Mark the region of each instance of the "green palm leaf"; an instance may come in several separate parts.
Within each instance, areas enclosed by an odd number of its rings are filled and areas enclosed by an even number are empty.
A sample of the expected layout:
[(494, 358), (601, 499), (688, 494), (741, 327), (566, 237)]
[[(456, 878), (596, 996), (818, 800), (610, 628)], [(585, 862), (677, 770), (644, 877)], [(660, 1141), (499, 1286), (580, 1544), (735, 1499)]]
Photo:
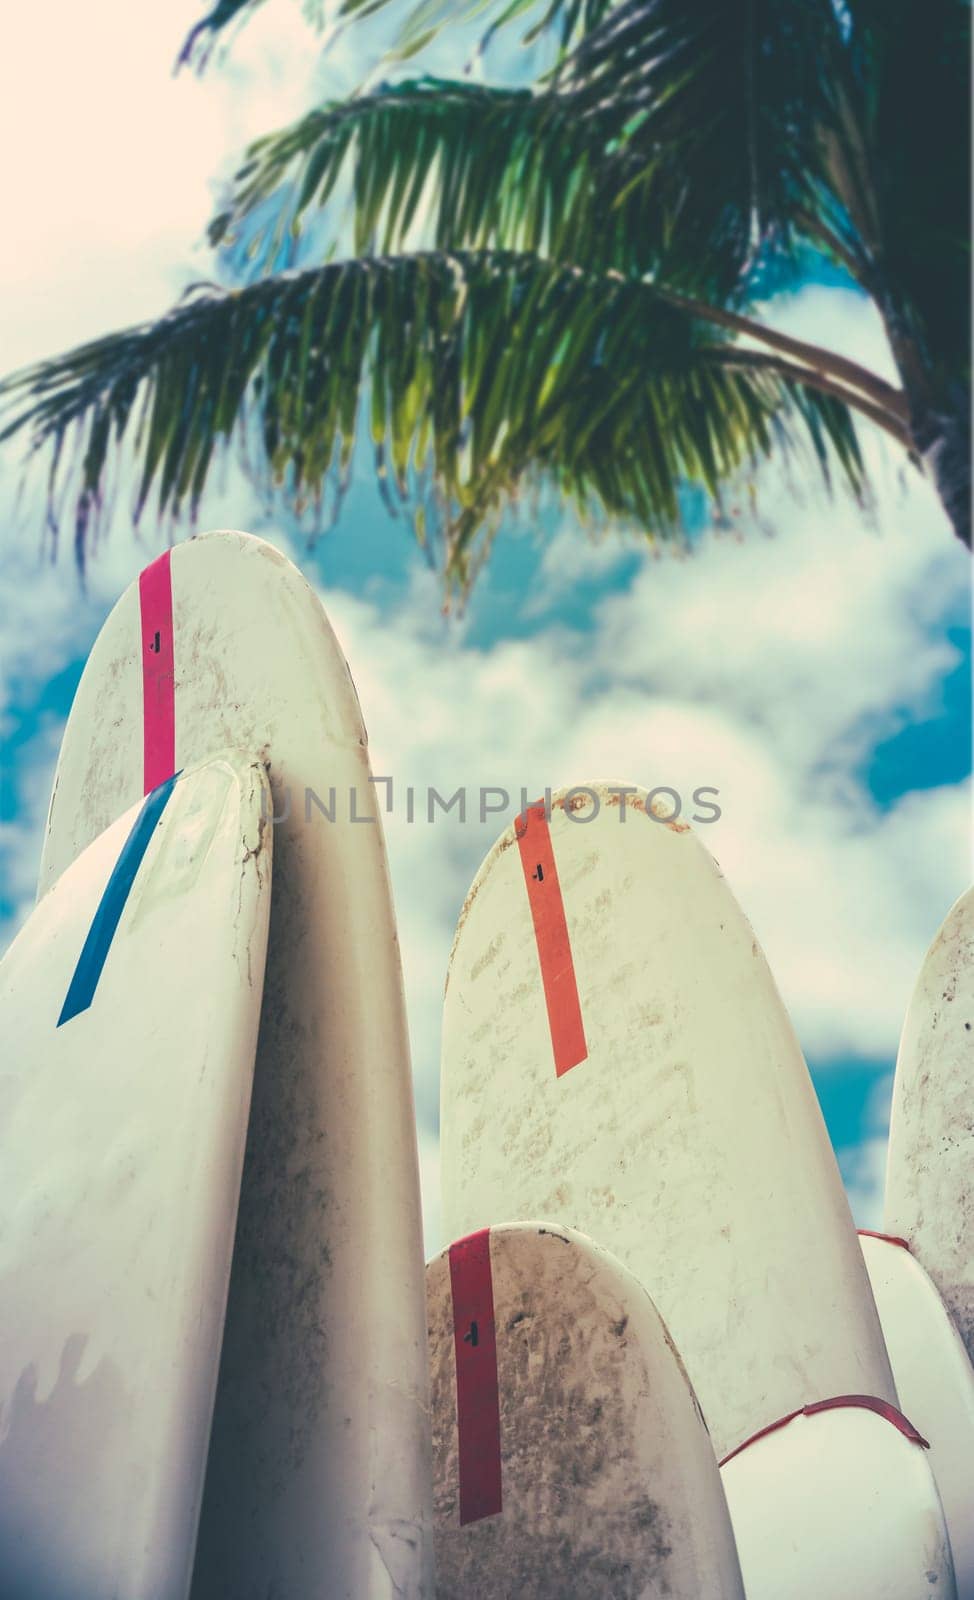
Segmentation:
[[(466, 0), (456, 4), (449, 0), (420, 0), (399, 28), (388, 58), (402, 61), (414, 55), (445, 26), (481, 17), (486, 25), (480, 48), (485, 48), (494, 34), (515, 20), (528, 20), (524, 41), (531, 42), (548, 32), (555, 34), (563, 53), (588, 29), (597, 25), (610, 9), (614, 0)], [(207, 64), (217, 40), (233, 26), (243, 23), (265, 0), (217, 0), (191, 30), (181, 50), (178, 65), (194, 62), (202, 68)], [(363, 21), (400, 0), (343, 0), (337, 8), (338, 22)], [(319, 28), (324, 27), (324, 8), (320, 0), (305, 0), (304, 11)]]
[(624, 109), (580, 119), (570, 95), (506, 89), (425, 77), (321, 107), (284, 130), (255, 143), (238, 175), (229, 205), (210, 223), (210, 243), (221, 243), (244, 223), (251, 251), (261, 248), (267, 231), (298, 227), (306, 212), (328, 206), (344, 173), (350, 178), (354, 212), (354, 248), (357, 253), (394, 250), (419, 227), (425, 242), (439, 248), (495, 246), (515, 250), (539, 250), (554, 258), (639, 272), (649, 269), (663, 242), (652, 215), (634, 216), (638, 201), (622, 194), (632, 170), (618, 148), (625, 121)]
[(581, 114), (601, 115), (607, 104), (623, 105), (628, 116), (625, 144), (633, 174), (629, 181), (649, 211), (664, 213), (666, 233), (661, 269), (668, 281), (690, 283), (713, 296), (728, 296), (743, 287), (758, 259), (772, 251), (790, 251), (802, 220), (816, 213), (824, 176), (820, 129), (827, 112), (831, 65), (841, 42), (832, 0), (686, 0), (623, 0), (597, 28), (584, 35), (557, 80), (570, 91)]
[[(825, 468), (832, 453), (855, 486), (861, 466), (847, 395), (840, 385), (784, 357), (747, 354), (644, 282), (557, 266), (526, 253), (431, 252), (352, 260), (265, 280), (237, 293), (202, 289), (158, 323), (109, 337), (19, 374), (0, 387), (0, 400), (16, 408), (0, 439), (26, 428), (35, 443), (55, 441), (54, 492), (70, 470), (62, 444), (72, 432), (83, 441), (77, 479), (72, 483), (80, 557), (103, 490), (110, 453), (129, 439), (140, 461), (136, 515), (154, 490), (160, 512), (194, 512), (215, 455), (235, 430), (258, 432), (268, 477), (296, 502), (320, 504), (330, 481), (339, 497), (347, 481), (361, 403), (367, 395), (377, 468), (388, 493), (432, 521), (442, 565), (452, 586), (464, 590), (504, 505), (528, 483), (549, 483), (587, 514), (610, 515), (664, 538), (678, 528), (680, 484), (696, 481), (717, 497), (721, 479), (803, 431)], [(900, 428), (891, 415), (862, 403), (885, 427)]]
[[(612, 8), (615, 0), (460, 0), (421, 0), (410, 11), (400, 30), (391, 54), (401, 59), (413, 54), (445, 26), (480, 19), (486, 24), (480, 47), (484, 50), (497, 32), (514, 21), (529, 21), (523, 42), (532, 43), (546, 33), (554, 33), (563, 54), (588, 30), (598, 25)], [(388, 8), (392, 0), (342, 0), (338, 15), (343, 19), (361, 20)]]
[(273, 223), (280, 231), (331, 200), (342, 171), (352, 175), (356, 251), (401, 247), (425, 196), (435, 196), (423, 241), (439, 247), (538, 249), (563, 260), (642, 274), (652, 271), (691, 294), (744, 298), (750, 269), (772, 250), (789, 250), (800, 234), (832, 249), (842, 231), (808, 227), (819, 211), (824, 179), (819, 127), (825, 109), (820, 57), (837, 46), (830, 0), (704, 0), (625, 0), (583, 38), (546, 91), (514, 90), (425, 77), (327, 105), (253, 147), (228, 206), (210, 226), (214, 243), (256, 210), (262, 213), (258, 235), (266, 228), (274, 193)]
[(201, 68), (205, 66), (219, 37), (233, 25), (241, 23), (263, 4), (265, 0), (216, 0), (215, 4), (193, 27), (183, 44), (177, 62), (177, 66), (195, 63)]

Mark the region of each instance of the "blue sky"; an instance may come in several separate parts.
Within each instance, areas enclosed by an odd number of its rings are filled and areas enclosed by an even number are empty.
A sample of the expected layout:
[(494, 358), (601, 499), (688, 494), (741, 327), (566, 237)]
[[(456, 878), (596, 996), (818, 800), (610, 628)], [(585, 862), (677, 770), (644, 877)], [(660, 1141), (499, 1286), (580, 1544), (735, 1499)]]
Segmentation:
[[(442, 618), (438, 582), (377, 498), (364, 453), (339, 525), (309, 551), (285, 514), (261, 507), (232, 463), (205, 506), (200, 526), (241, 526), (280, 543), (318, 585), (356, 676), (378, 772), (394, 772), (400, 784), (545, 786), (597, 778), (720, 788), (723, 818), (702, 832), (755, 925), (801, 1037), (860, 1222), (877, 1224), (890, 1080), (900, 1024), (922, 953), (969, 876), (970, 606), (968, 565), (928, 487), (878, 437), (865, 437), (876, 497), (869, 512), (807, 486), (796, 500), (775, 463), (759, 473), (759, 525), (741, 534), (703, 535), (690, 558), (659, 557), (618, 536), (592, 545), (558, 506), (511, 520), (463, 618)], [(200, 243), (215, 174), (228, 171), (246, 139), (294, 116), (322, 90), (337, 94), (363, 70), (347, 38), (324, 67), (289, 0), (270, 0), (225, 67), (200, 83), (168, 71), (193, 3), (133, 32), (123, 0), (98, 0), (52, 60), (41, 17), (19, 16), (18, 72), (0, 86), (2, 114), (34, 140), (14, 197), (20, 238), (17, 261), (0, 269), (0, 366), (6, 368), (166, 307), (185, 283), (214, 269)], [(164, 538), (147, 524), (138, 544), (118, 519), (92, 565), (87, 595), (80, 594), (71, 566), (39, 563), (34, 526), (13, 515), (14, 462), (3, 458), (2, 664), (5, 771), (0, 816), (0, 948), (29, 910), (58, 739), (85, 656), (110, 605)], [(453, 926), (469, 882), (498, 825), (409, 827), (394, 814), (387, 831), (406, 970), (430, 1247), (437, 1246), (436, 1103), (440, 997)], [(868, 304), (824, 274), (767, 308), (779, 323), (890, 372), (883, 336)], [(61, 126), (78, 128), (76, 149), (44, 133), (37, 108), (59, 103)], [(113, 68), (122, 39), (129, 55), (124, 83)], [(448, 70), (455, 45), (443, 44), (433, 65)]]

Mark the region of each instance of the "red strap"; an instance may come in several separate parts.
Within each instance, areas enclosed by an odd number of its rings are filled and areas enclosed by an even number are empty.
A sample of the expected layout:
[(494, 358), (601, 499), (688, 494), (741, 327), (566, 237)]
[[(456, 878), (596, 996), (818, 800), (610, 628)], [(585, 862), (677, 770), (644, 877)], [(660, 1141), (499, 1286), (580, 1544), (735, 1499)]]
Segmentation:
[(860, 1237), (867, 1237), (884, 1241), (903, 1248), (912, 1253), (910, 1243), (904, 1238), (866, 1229), (858, 1229), (857, 1231)]
[(810, 1404), (800, 1408), (761, 1429), (732, 1450), (718, 1463), (721, 1467), (758, 1440), (782, 1428), (799, 1416), (810, 1416), (827, 1410), (850, 1408), (870, 1410), (891, 1423), (911, 1442), (929, 1450), (929, 1443), (895, 1406), (879, 1398), (866, 1395), (843, 1395)]
[(141, 573), (139, 582), (141, 625), (143, 696), (144, 790), (146, 794), (175, 773), (175, 722), (173, 618), (171, 568), (171, 551), (167, 551)]
[(449, 1251), (454, 1330), (457, 1395), (459, 1499), (460, 1525), (502, 1512), (499, 1398), (489, 1228), (454, 1242)]
[(515, 827), (534, 928), (557, 1077), (587, 1058), (587, 1050), (573, 959), (545, 805), (538, 803), (528, 808), (524, 818), (518, 818)]

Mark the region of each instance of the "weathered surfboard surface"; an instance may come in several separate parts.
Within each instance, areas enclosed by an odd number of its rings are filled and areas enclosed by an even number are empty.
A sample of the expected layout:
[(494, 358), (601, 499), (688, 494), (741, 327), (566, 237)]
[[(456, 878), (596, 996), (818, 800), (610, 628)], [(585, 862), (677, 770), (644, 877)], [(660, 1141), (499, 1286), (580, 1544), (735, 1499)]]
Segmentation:
[(84, 849), (40, 901), (0, 967), (0, 1393), (0, 1593), (8, 1600), (184, 1600), (189, 1587), (220, 1352), (254, 1066), (270, 901), (272, 832), (262, 819), (267, 797), (264, 768), (246, 757), (227, 755), (160, 785)]
[(866, 1600), (957, 1600), (949, 1538), (927, 1450), (916, 1431), (897, 1410), (879, 1401), (880, 1411), (871, 1410), (869, 1397), (851, 1396), (832, 1402), (833, 1408), (797, 1415), (748, 1444), (722, 1466), (721, 1475), (730, 1509), (748, 1600), (823, 1600), (824, 1596), (856, 1596)]
[(799, 1045), (754, 934), (711, 857), (683, 822), (662, 823), (646, 813), (644, 791), (630, 791), (624, 805), (611, 785), (592, 784), (600, 808), (593, 821), (580, 821), (593, 805), (581, 790), (555, 796), (549, 824), (542, 806), (503, 834), (484, 862), (463, 907), (451, 961), (444, 1015), (441, 1124), (444, 1227), (454, 1237), (510, 1217), (553, 1216), (582, 1230), (618, 1255), (649, 1291), (685, 1361), (719, 1455), (788, 1410), (834, 1393), (867, 1391), (894, 1401), (895, 1391), (849, 1208)]
[(397, 940), (377, 796), (371, 781), (365, 729), (346, 663), (317, 598), (293, 565), (270, 545), (242, 534), (222, 531), (181, 544), (150, 567), (118, 603), (95, 645), (69, 719), (51, 805), (41, 876), (46, 886), (110, 817), (166, 772), (228, 743), (257, 752), (267, 761), (275, 816), (275, 865), (267, 973), (225, 1336), (193, 1591), (196, 1600), (307, 1600), (310, 1594), (353, 1600), (431, 1594), (431, 1517), (423, 1257), (412, 1095)]
[(737, 1555), (713, 1449), (682, 1364), (647, 1293), (621, 1265), (591, 1241), (556, 1224), (524, 1223), (493, 1228), (456, 1243), (427, 1267), (434, 1458), (437, 1600), (541, 1600), (578, 1595), (590, 1600), (701, 1600), (744, 1600)]
[(974, 888), (956, 902), (926, 955), (905, 1021), (895, 1073), (884, 1214), (884, 1231), (904, 1238), (937, 1287), (960, 1332), (970, 1357), (974, 1360)]
[(959, 1600), (974, 1600), (974, 1371), (958, 1333), (931, 1279), (903, 1242), (862, 1233), (861, 1244), (886, 1341), (901, 1407), (930, 1444), (930, 1461), (939, 1489), (951, 1542)]

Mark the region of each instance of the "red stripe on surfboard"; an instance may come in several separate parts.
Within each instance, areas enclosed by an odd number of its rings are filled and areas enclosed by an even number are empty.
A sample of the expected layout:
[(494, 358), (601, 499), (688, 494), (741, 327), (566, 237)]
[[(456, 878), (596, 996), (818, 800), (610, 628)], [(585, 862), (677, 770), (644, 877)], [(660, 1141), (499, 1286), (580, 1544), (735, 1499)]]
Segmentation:
[(912, 1254), (910, 1243), (905, 1238), (867, 1229), (857, 1229), (859, 1236), (877, 1239), (903, 1248)]
[(541, 803), (527, 808), (524, 818), (517, 819), (515, 827), (534, 928), (557, 1077), (587, 1058), (587, 1049), (571, 946), (545, 805)]
[(929, 1450), (930, 1444), (895, 1406), (877, 1397), (853, 1394), (834, 1397), (799, 1408), (758, 1431), (726, 1455), (719, 1463), (721, 1467), (758, 1440), (782, 1428), (799, 1416), (809, 1416), (829, 1410), (850, 1408), (870, 1410), (891, 1423), (911, 1442)]
[(174, 643), (171, 568), (171, 551), (167, 551), (141, 573), (139, 580), (141, 624), (143, 697), (144, 790), (146, 794), (175, 773), (175, 754)]
[(449, 1251), (454, 1330), (457, 1398), (459, 1481), (459, 1519), (461, 1525), (497, 1514), (502, 1510), (499, 1399), (489, 1228), (454, 1242)]

